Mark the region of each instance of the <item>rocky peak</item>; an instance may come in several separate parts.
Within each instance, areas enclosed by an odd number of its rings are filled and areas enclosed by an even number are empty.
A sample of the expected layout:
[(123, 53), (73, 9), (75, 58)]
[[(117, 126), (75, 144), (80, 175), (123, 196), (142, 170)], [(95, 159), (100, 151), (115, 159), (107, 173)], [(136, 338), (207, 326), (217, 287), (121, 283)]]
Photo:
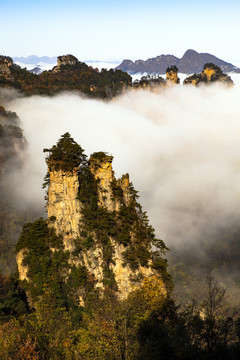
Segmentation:
[(178, 84), (180, 83), (180, 79), (178, 77), (178, 68), (175, 66), (170, 66), (172, 67), (168, 67), (166, 71), (166, 79), (168, 83), (174, 84)]
[(211, 81), (212, 78), (215, 74), (216, 76), (216, 69), (211, 66), (206, 66), (203, 71), (203, 76), (204, 74), (207, 78), (208, 83), (210, 81)]
[[(67, 133), (50, 149), (46, 149), (49, 153), (47, 158), (48, 170), (48, 201), (47, 205), (48, 215), (47, 226), (42, 220), (32, 224), (39, 229), (39, 224), (44, 228), (42, 241), (46, 244), (41, 246), (40, 264), (44, 263), (42, 249), (45, 245), (48, 261), (50, 257), (67, 258), (66, 268), (60, 270), (65, 283), (72, 283), (72, 276), (80, 277), (84, 275), (84, 282), (79, 284), (74, 291), (78, 303), (83, 305), (90, 288), (102, 292), (106, 289), (110, 289), (115, 292), (120, 299), (125, 299), (135, 288), (140, 286), (145, 278), (158, 277), (164, 291), (166, 292), (165, 283), (163, 279), (166, 274), (164, 268), (166, 264), (162, 258), (165, 247), (163, 242), (156, 239), (153, 230), (149, 224), (146, 216), (137, 200), (137, 194), (129, 180), (128, 173), (117, 180), (112, 169), (113, 157), (103, 152), (93, 153), (88, 161), (87, 161), (82, 149)], [(36, 242), (32, 236), (31, 228), (27, 227), (28, 236), (24, 231), (17, 246), (20, 279), (25, 279), (30, 285), (37, 286), (29, 275), (32, 271), (31, 255), (35, 258)], [(24, 260), (24, 252), (29, 259), (29, 263)], [(151, 250), (153, 245), (155, 246), (156, 251)], [(42, 291), (39, 284), (39, 295)], [(46, 236), (46, 228), (50, 232)], [(60, 240), (54, 240), (56, 235)], [(58, 255), (59, 251), (62, 255)]]
[(64, 246), (66, 250), (73, 250), (73, 240), (80, 235), (79, 223), (81, 218), (81, 204), (77, 199), (79, 182), (78, 184), (78, 169), (76, 168), (69, 171), (65, 171), (60, 168), (59, 170), (52, 169), (51, 164), (48, 168), (49, 174), (48, 202), (47, 206), (48, 218), (55, 221), (50, 221), (49, 226), (54, 228), (57, 235), (62, 235)]
[(57, 66), (55, 66), (52, 70), (54, 73), (61, 72), (61, 66), (71, 65), (72, 66), (77, 65), (79, 62), (77, 58), (74, 56), (69, 54), (67, 55), (58, 56), (57, 61)]
[(71, 55), (67, 54), (69, 55), (58, 56), (57, 61), (57, 66), (59, 66), (59, 67), (63, 65), (76, 65), (78, 63), (78, 59), (75, 56)]
[(182, 59), (186, 59), (191, 60), (189, 59), (197, 58), (199, 54), (198, 52), (192, 49), (188, 49), (184, 54), (182, 58)]
[(13, 60), (12, 58), (8, 56), (4, 56), (0, 55), (0, 61), (6, 63), (8, 67), (12, 65), (13, 65)]
[(0, 56), (0, 75), (8, 80), (13, 81), (13, 77), (11, 73), (10, 66), (14, 65), (13, 64), (13, 59), (7, 56)]
[(203, 68), (202, 72), (199, 74), (194, 74), (190, 76), (184, 80), (184, 84), (201, 85), (199, 84), (206, 83), (211, 83), (218, 82), (228, 86), (233, 86), (234, 84), (231, 78), (231, 77), (226, 74), (224, 74), (220, 67), (212, 63), (206, 63)]
[[(104, 207), (109, 211), (119, 211), (122, 204), (128, 207), (130, 199), (130, 188), (129, 175), (127, 174), (123, 175), (120, 179), (116, 180), (112, 167), (113, 156), (109, 156), (103, 152), (98, 152), (91, 155), (89, 162), (89, 168), (94, 177), (98, 184), (98, 205)], [(122, 199), (120, 199), (120, 196), (116, 196), (115, 191), (122, 195)]]

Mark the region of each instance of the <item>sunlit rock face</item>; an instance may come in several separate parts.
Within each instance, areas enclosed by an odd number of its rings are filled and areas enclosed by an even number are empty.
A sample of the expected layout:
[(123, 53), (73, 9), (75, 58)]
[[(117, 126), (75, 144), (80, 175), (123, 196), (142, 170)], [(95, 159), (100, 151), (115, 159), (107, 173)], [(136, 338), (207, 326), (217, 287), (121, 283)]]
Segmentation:
[(208, 66), (203, 70), (202, 75), (205, 76), (206, 76), (208, 82), (211, 81), (212, 78), (215, 74), (216, 76), (216, 69), (215, 69), (211, 67)]
[(128, 174), (124, 175), (120, 179), (116, 180), (112, 167), (113, 156), (107, 156), (99, 159), (92, 156), (90, 159), (90, 164), (89, 168), (98, 184), (98, 202), (99, 206), (106, 207), (107, 210), (111, 212), (115, 211), (119, 211), (121, 205), (121, 201), (118, 197), (114, 196), (114, 183), (122, 189), (124, 203), (127, 207), (130, 201), (129, 176)]
[[(48, 212), (48, 218), (54, 220), (48, 225), (55, 228), (57, 234), (63, 236), (63, 242), (66, 250), (74, 253), (76, 241), (80, 244), (84, 239), (82, 234), (84, 229), (84, 218), (82, 214), (83, 205), (78, 198), (78, 190), (79, 186), (78, 175), (78, 170), (74, 169), (70, 172), (52, 170), (50, 163), (49, 165), (50, 183), (49, 183), (47, 208)], [(131, 200), (129, 174), (124, 175), (118, 180), (116, 180), (112, 167), (113, 156), (109, 156), (102, 153), (96, 153), (90, 157), (89, 164), (89, 169), (96, 180), (97, 186), (98, 207), (104, 209), (111, 214), (120, 212), (121, 206), (129, 207)], [(124, 254), (126, 247), (118, 242), (115, 236), (109, 236), (112, 252), (112, 260), (109, 267), (114, 276), (120, 298), (126, 298), (131, 291), (140, 285), (143, 278), (156, 275), (156, 271), (151, 268), (151, 259), (149, 259), (147, 266), (139, 266), (139, 268), (133, 271), (124, 258)], [(94, 279), (96, 288), (104, 289), (104, 249), (98, 240), (97, 235), (94, 230), (90, 232), (94, 242), (94, 247), (81, 253), (78, 258), (70, 257), (70, 261), (77, 266), (85, 266)], [(136, 238), (135, 230), (132, 229), (129, 242), (134, 242)], [(114, 188), (121, 192), (121, 196), (116, 195)], [(151, 251), (149, 244), (147, 244), (148, 251)], [(78, 300), (82, 303), (83, 299)]]
[[(73, 253), (76, 247), (76, 243), (81, 244), (84, 240), (83, 230), (85, 229), (84, 218), (82, 214), (83, 204), (78, 198), (79, 181), (78, 178), (78, 170), (74, 169), (70, 172), (52, 170), (50, 163), (49, 168), (50, 180), (48, 192), (48, 218), (54, 220), (48, 224), (54, 227), (58, 235), (62, 235), (65, 249)], [(112, 167), (113, 156), (106, 155), (103, 153), (95, 153), (90, 157), (89, 164), (89, 169), (95, 179), (97, 186), (97, 193), (98, 209), (104, 209), (109, 214), (115, 214), (120, 212), (122, 206), (129, 207), (131, 199), (129, 176), (126, 174), (116, 181)], [(139, 266), (139, 268), (133, 271), (126, 261), (124, 254), (126, 247), (118, 241), (114, 235), (109, 237), (112, 254), (112, 260), (108, 266), (114, 277), (118, 294), (121, 299), (126, 298), (131, 291), (140, 285), (144, 277), (156, 276), (156, 271), (151, 268), (151, 259), (147, 262), (146, 266)], [(105, 261), (104, 248), (99, 241), (97, 232), (93, 230), (89, 232), (93, 239), (94, 245), (92, 248), (82, 252), (77, 259), (71, 256), (69, 261), (77, 266), (85, 266), (94, 279), (95, 287), (99, 289), (104, 289), (104, 265)], [(134, 228), (130, 231), (130, 237), (129, 242), (134, 242), (136, 239), (136, 234)], [(151, 251), (149, 244), (146, 244), (147, 250)], [(80, 298), (79, 302), (83, 303), (83, 298)], [(120, 193), (116, 194), (116, 189)]]
[(9, 57), (5, 56), (0, 56), (0, 76), (1, 76), (8, 80), (12, 81), (13, 79), (13, 77), (11, 73), (10, 66), (14, 65), (13, 64), (13, 60)]
[(27, 275), (28, 273), (28, 267), (22, 262), (24, 262), (24, 258), (26, 255), (28, 251), (27, 249), (22, 249), (17, 253), (16, 258), (18, 268), (19, 276), (19, 280), (24, 281), (22, 280), (30, 281), (30, 280)]
[(75, 56), (71, 55), (62, 55), (64, 56), (59, 56), (57, 59), (57, 66), (66, 65), (76, 65), (78, 63), (78, 59)]
[[(48, 184), (47, 199), (48, 220), (39, 219), (32, 224), (27, 224), (17, 244), (17, 258), (20, 280), (25, 280), (36, 294), (34, 280), (30, 274), (38, 272), (38, 267), (33, 266), (30, 260), (36, 258), (36, 248), (41, 259), (39, 266), (41, 277), (41, 264), (45, 264), (43, 270), (51, 263), (50, 259), (64, 259), (64, 265), (58, 275), (64, 283), (68, 283), (74, 287), (73, 293), (79, 305), (84, 305), (89, 291), (97, 291), (101, 297), (106, 289), (114, 292), (119, 299), (126, 299), (130, 293), (141, 286), (144, 280), (153, 277), (157, 277), (165, 290), (165, 279), (162, 275), (166, 265), (165, 260), (160, 257), (166, 247), (162, 241), (156, 239), (152, 228), (148, 223), (148, 219), (137, 200), (138, 196), (130, 181), (128, 173), (116, 180), (112, 166), (113, 157), (103, 152), (93, 153), (88, 160), (80, 146), (66, 132), (56, 145), (44, 151), (49, 153), (46, 160), (48, 167), (48, 172), (44, 183)], [(38, 293), (42, 294), (38, 282)], [(153, 245), (158, 247), (152, 251)]]
[(57, 66), (56, 66), (51, 70), (56, 73), (61, 72), (61, 66), (69, 65), (72, 66), (77, 65), (79, 62), (77, 58), (75, 56), (71, 55), (67, 54), (69, 55), (58, 56), (57, 61)]
[(70, 172), (66, 172), (60, 169), (57, 171), (53, 171), (49, 167), (50, 180), (48, 192), (48, 202), (47, 209), (49, 218), (54, 217), (56, 218), (55, 221), (49, 223), (55, 228), (57, 236), (58, 235), (62, 234), (63, 238), (64, 244), (66, 250), (73, 250), (73, 245), (72, 241), (79, 236), (79, 225), (81, 217), (81, 205), (79, 200), (77, 200), (78, 188), (78, 170), (76, 169)]
[(175, 66), (170, 66), (172, 67), (168, 67), (166, 71), (166, 76), (167, 84), (178, 84), (180, 83), (180, 79), (178, 77), (178, 68)]
[(195, 86), (203, 83), (208, 84), (215, 83), (217, 82), (229, 87), (233, 86), (234, 84), (231, 78), (231, 77), (226, 74), (224, 74), (220, 68), (214, 64), (212, 63), (208, 63), (204, 65), (203, 70), (200, 74), (194, 74), (190, 76), (184, 80), (184, 84), (190, 84)]

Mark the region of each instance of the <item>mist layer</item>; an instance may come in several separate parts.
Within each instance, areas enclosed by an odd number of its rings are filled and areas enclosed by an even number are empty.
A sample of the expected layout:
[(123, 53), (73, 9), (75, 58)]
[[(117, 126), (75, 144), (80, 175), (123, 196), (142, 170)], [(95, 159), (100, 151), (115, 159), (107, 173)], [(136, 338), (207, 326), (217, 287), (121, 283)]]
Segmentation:
[(11, 99), (4, 97), (4, 104), (8, 109), (16, 112), (21, 120), (24, 133), (29, 145), (26, 157), (24, 171), (18, 175), (21, 185), (19, 189), (21, 196), (29, 199), (43, 208), (44, 204), (44, 195), (40, 188), (46, 171), (46, 166), (42, 150), (55, 144), (63, 133), (69, 132), (84, 149), (87, 154), (97, 151), (104, 151), (114, 155), (114, 168), (117, 176), (128, 172), (135, 187), (140, 193), (140, 201), (150, 217), (150, 221), (155, 228), (157, 236), (164, 240), (167, 246), (197, 243), (204, 235), (213, 233), (221, 226), (230, 226), (240, 221), (240, 208), (240, 90), (238, 86), (228, 89), (216, 86), (198, 88), (177, 86), (155, 93), (144, 91), (132, 91), (109, 103), (83, 98), (77, 94), (67, 93), (51, 98), (36, 96), (26, 98), (22, 97)]

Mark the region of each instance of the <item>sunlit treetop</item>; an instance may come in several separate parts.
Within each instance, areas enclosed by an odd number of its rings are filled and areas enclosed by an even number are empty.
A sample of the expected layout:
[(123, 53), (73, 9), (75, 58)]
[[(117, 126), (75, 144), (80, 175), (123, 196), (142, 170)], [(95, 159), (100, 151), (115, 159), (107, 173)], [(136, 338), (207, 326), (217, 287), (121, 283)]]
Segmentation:
[(70, 171), (78, 167), (82, 164), (86, 163), (86, 156), (84, 153), (84, 151), (80, 145), (79, 146), (67, 131), (66, 133), (61, 136), (56, 145), (53, 146), (49, 149), (44, 149), (43, 151), (48, 153), (46, 160), (50, 167), (54, 166), (55, 170), (59, 170), (61, 169), (65, 171)]

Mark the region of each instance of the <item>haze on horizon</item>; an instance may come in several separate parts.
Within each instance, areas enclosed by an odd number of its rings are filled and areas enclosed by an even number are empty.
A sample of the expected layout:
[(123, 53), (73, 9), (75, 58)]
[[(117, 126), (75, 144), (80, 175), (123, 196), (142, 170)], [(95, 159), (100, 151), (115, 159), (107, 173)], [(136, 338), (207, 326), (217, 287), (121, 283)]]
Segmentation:
[(1, 25), (2, 31), (0, 32), (1, 54), (12, 56), (27, 56), (33, 54), (51, 56), (56, 56), (70, 53), (82, 60), (116, 60), (120, 61), (125, 58), (145, 60), (163, 54), (172, 54), (180, 58), (186, 50), (191, 48), (199, 52), (208, 52), (237, 66), (240, 66), (240, 55), (237, 51), (235, 41), (240, 35), (240, 30), (238, 23), (240, 4), (237, 0), (222, 1), (210, 0), (204, 0), (198, 3), (187, 0), (173, 0), (169, 2), (152, 0), (146, 1), (115, 1), (103, 0), (81, 1), (71, 0), (67, 2), (59, 0), (33, 2), (26, 0), (19, 2), (15, 0), (9, 1), (1, 0)]

